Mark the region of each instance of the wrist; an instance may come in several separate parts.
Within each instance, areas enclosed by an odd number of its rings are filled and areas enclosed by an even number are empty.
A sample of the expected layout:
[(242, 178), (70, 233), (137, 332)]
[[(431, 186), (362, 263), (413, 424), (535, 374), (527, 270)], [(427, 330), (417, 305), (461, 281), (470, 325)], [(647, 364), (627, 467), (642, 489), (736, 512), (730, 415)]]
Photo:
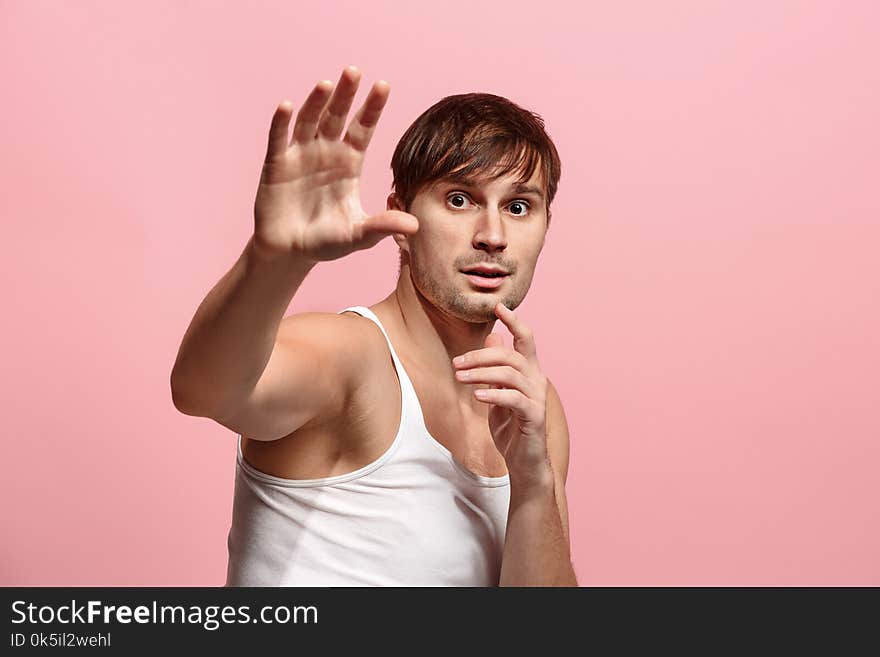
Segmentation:
[(544, 499), (555, 495), (555, 477), (549, 462), (545, 461), (542, 465), (525, 473), (520, 473), (510, 470), (511, 499), (525, 500), (530, 499)]
[(293, 276), (305, 276), (318, 262), (310, 260), (290, 251), (282, 251), (261, 246), (259, 239), (254, 235), (250, 240), (247, 247), (249, 265), (264, 270), (270, 270)]

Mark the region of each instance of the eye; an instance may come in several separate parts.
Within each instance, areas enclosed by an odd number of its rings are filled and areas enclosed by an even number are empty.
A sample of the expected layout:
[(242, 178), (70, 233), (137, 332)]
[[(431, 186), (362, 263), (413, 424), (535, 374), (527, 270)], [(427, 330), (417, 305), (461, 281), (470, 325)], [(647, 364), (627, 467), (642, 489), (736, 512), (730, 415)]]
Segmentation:
[(513, 208), (519, 208), (513, 213), (517, 216), (524, 216), (528, 211), (530, 206), (526, 201), (518, 200), (511, 203), (508, 207)]
[(451, 204), (454, 207), (458, 209), (465, 207), (465, 203), (469, 203), (469, 199), (463, 194), (459, 193), (452, 193), (447, 198), (447, 202)]

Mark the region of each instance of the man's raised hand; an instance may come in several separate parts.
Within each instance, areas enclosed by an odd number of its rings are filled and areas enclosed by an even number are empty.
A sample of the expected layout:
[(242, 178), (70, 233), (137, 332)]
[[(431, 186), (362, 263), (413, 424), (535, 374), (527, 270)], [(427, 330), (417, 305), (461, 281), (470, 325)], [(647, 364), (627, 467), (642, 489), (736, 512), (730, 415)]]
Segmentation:
[(267, 150), (254, 207), (255, 218), (254, 247), (259, 255), (269, 257), (292, 256), (311, 263), (337, 259), (357, 250), (370, 248), (392, 233), (414, 234), (418, 229), (418, 220), (411, 214), (393, 210), (370, 216), (363, 211), (360, 198), (359, 181), (365, 153), (390, 92), (388, 82), (380, 81), (375, 83), (341, 139), (347, 117), (360, 81), (360, 73), (356, 67), (347, 67), (336, 86), (327, 80), (318, 83), (300, 108), (288, 142), (292, 107), (286, 100), (279, 105), (272, 119)]

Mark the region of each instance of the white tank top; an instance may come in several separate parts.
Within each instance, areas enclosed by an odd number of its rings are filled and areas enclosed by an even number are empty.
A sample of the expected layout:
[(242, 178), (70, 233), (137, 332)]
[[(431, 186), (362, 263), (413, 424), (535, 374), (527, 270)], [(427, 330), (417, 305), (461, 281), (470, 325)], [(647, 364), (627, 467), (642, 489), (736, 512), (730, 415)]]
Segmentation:
[(378, 317), (366, 306), (354, 306), (338, 312), (354, 311), (376, 323), (385, 335), (400, 384), (402, 398), (399, 430), (392, 444), (377, 460), (353, 472), (320, 479), (297, 480), (275, 477), (257, 470), (243, 459), (240, 433), (238, 438), (232, 522), (228, 537), (227, 586), (498, 586), (509, 504), (509, 475), (488, 478), (469, 471), (428, 432), (416, 392)]

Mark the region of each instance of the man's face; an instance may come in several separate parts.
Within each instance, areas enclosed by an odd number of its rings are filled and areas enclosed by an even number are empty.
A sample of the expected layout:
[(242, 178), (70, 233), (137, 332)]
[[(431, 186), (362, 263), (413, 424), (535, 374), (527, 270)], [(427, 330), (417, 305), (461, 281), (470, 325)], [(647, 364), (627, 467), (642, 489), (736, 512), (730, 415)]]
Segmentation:
[[(421, 190), (414, 199), (409, 212), (419, 219), (419, 231), (406, 239), (412, 280), (418, 291), (440, 309), (462, 320), (473, 322), (484, 322), (496, 319), (494, 308), (499, 300), (512, 310), (519, 306), (530, 287), (538, 257), (543, 246), (547, 228), (546, 192), (539, 167), (529, 180), (519, 186), (516, 173), (491, 180), (472, 181), (468, 184), (446, 180), (441, 180)], [(496, 279), (471, 278), (463, 272), (480, 265), (500, 268), (508, 274), (498, 279), (499, 285), (493, 288), (480, 285), (480, 281), (492, 281)]]

